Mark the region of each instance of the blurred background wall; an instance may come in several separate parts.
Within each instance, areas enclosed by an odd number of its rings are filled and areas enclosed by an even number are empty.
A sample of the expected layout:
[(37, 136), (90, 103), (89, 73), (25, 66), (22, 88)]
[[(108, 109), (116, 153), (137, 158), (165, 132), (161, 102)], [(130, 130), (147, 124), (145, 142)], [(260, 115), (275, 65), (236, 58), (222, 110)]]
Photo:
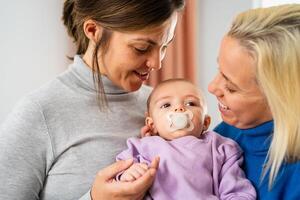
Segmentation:
[[(8, 1), (0, 0), (1, 5), (0, 10), (0, 57), (1, 61), (0, 68), (0, 123), (2, 122), (13, 107), (20, 98), (45, 83), (51, 80), (60, 73), (65, 70), (70, 62), (66, 56), (74, 54), (75, 50), (71, 40), (67, 35), (61, 21), (61, 17), (63, 0), (32, 0), (22, 1), (12, 0)], [(267, 6), (284, 3), (289, 3), (293, 2), (300, 3), (300, 0), (227, 0), (223, 1), (217, 0), (186, 0), (193, 3), (195, 12), (193, 16), (196, 20), (186, 20), (191, 23), (195, 23), (194, 56), (184, 58), (187, 59), (193, 59), (196, 67), (194, 75), (196, 77), (190, 78), (203, 90), (208, 101), (209, 112), (213, 120), (212, 128), (220, 121), (215, 98), (207, 92), (207, 85), (217, 72), (217, 64), (216, 60), (220, 41), (228, 28), (233, 17), (240, 12), (255, 7)]]
[(66, 55), (72, 55), (73, 49), (72, 41), (69, 39), (61, 21), (61, 17), (63, 2), (62, 0), (28, 0), (24, 1), (14, 0), (8, 1), (0, 0), (1, 5), (0, 8), (0, 61), (0, 124), (20, 98), (48, 81), (52, 80), (56, 75), (65, 70), (69, 62)]

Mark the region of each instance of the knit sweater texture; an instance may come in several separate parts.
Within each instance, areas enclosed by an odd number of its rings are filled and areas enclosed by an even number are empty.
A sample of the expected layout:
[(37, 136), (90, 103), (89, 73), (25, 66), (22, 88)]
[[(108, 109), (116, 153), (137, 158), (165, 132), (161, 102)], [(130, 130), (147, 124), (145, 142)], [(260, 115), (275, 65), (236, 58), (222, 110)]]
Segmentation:
[(78, 54), (74, 59), (74, 63), (69, 66), (68, 70), (49, 83), (23, 98), (0, 127), (0, 199), (19, 200), (32, 200), (36, 199), (47, 200), (61, 200), (90, 199), (89, 191), (98, 171), (114, 162), (116, 155), (126, 147), (126, 139), (138, 135), (140, 129), (144, 123), (144, 116), (146, 105), (146, 99), (151, 91), (151, 87), (143, 86), (136, 92), (127, 92), (112, 84), (110, 80), (103, 75), (102, 78), (109, 106), (108, 111), (100, 111), (97, 102), (97, 98), (91, 69), (84, 62)]
[(268, 187), (269, 177), (268, 179), (269, 174), (267, 173), (264, 179), (262, 179), (262, 171), (271, 142), (273, 131), (273, 121), (270, 121), (253, 128), (247, 129), (239, 129), (232, 126), (223, 122), (216, 127), (215, 131), (226, 137), (230, 138), (237, 142), (244, 151), (244, 161), (243, 168), (245, 172), (246, 176), (252, 183), (256, 189), (257, 193), (258, 200), (300, 200), (300, 192), (299, 188), (300, 180), (300, 162), (290, 163), (283, 163), (274, 183), (273, 187), (270, 190)]

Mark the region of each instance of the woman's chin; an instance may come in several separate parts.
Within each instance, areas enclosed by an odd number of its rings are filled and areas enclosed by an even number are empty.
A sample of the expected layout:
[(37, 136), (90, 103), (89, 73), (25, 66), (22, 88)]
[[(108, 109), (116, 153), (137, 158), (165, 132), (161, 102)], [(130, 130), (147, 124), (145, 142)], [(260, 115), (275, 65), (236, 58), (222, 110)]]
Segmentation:
[(123, 89), (127, 91), (128, 92), (132, 92), (136, 91), (141, 88), (141, 87), (143, 83), (143, 82), (140, 81), (140, 82), (131, 83), (123, 85)]

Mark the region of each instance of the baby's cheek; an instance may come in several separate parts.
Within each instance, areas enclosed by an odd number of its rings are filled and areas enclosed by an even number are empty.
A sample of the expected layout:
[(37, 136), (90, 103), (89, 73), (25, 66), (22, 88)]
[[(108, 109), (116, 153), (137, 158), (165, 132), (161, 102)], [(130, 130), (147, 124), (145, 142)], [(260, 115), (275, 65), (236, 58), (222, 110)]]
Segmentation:
[(203, 124), (202, 120), (199, 115), (198, 115), (194, 116), (194, 117), (192, 121), (195, 127), (196, 130), (197, 128), (197, 130), (201, 129), (201, 128)]

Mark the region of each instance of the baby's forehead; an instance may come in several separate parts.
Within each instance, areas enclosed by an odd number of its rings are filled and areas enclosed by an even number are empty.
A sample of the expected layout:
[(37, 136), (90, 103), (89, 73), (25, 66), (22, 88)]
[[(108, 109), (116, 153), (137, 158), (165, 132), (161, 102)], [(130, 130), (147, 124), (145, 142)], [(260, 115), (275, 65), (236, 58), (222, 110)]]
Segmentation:
[(151, 97), (150, 102), (151, 103), (156, 100), (162, 98), (167, 97), (184, 96), (193, 96), (199, 99), (200, 100), (204, 99), (203, 98), (201, 91), (197, 86), (187, 81), (183, 81), (179, 80), (181, 81), (172, 81), (164, 83), (161, 84), (156, 87), (152, 93)]

